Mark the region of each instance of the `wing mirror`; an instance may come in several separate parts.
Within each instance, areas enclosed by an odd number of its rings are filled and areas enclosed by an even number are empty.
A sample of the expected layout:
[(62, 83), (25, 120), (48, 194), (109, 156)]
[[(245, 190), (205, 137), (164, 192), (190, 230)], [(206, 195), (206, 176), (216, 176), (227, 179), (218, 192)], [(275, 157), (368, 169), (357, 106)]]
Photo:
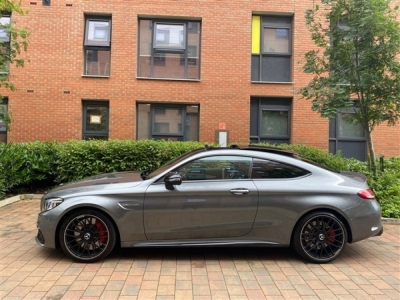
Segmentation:
[(170, 190), (174, 190), (174, 185), (181, 185), (182, 181), (181, 175), (177, 174), (173, 172), (169, 172), (164, 178), (165, 185), (166, 189)]

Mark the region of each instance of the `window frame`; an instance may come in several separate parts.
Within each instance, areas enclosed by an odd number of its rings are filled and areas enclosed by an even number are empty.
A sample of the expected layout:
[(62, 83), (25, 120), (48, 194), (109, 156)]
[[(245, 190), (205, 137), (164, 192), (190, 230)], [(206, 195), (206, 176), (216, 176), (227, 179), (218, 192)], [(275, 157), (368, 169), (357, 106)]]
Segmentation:
[[(152, 17), (142, 17), (138, 16), (138, 29), (137, 74), (137, 78), (142, 79), (178, 80), (199, 81), (201, 76), (201, 71), (200, 67), (201, 59), (201, 30), (202, 22), (200, 18), (196, 19), (175, 18), (171, 19)], [(183, 25), (183, 47), (164, 47), (155, 45), (157, 33), (156, 24), (169, 25)], [(151, 32), (151, 38), (149, 58), (150, 59), (149, 66), (149, 76), (142, 75), (141, 70), (141, 58), (148, 55), (141, 55), (141, 21), (149, 21)], [(182, 78), (168, 77), (155, 77), (155, 66), (165, 66), (168, 54), (180, 55), (179, 61), (179, 65), (184, 67)], [(198, 45), (190, 45), (189, 40), (189, 33), (198, 33)], [(196, 78), (188, 77), (189, 69), (197, 66), (198, 69)], [(198, 55), (197, 57), (192, 55), (193, 51), (193, 46)], [(156, 59), (156, 54), (159, 57)]]
[[(111, 73), (111, 55), (112, 33), (112, 15), (105, 15), (85, 14), (85, 26), (83, 46), (84, 54), (84, 68), (83, 77), (110, 77)], [(105, 41), (94, 42), (89, 39), (89, 34), (90, 26), (91, 22), (107, 22), (108, 24), (106, 36)], [(100, 70), (100, 63), (97, 58), (97, 60), (89, 60), (89, 51), (93, 51), (97, 55), (93, 55), (98, 58), (100, 50), (101, 51), (109, 52), (109, 60), (104, 67), (104, 71), (102, 73)], [(89, 63), (92, 70), (94, 64), (96, 64), (97, 62), (98, 74), (90, 74), (89, 69)]]
[[(264, 82), (292, 83), (293, 77), (293, 15), (264, 15), (252, 14), (252, 22), (254, 22), (254, 17), (260, 17), (259, 32), (259, 36), (256, 37), (252, 34), (252, 43), (251, 64), (251, 82), (257, 83)], [(263, 62), (267, 61), (268, 58), (286, 58), (289, 62), (288, 79), (283, 81), (278, 79), (273, 79), (263, 80)], [(284, 29), (288, 30), (288, 52), (277, 52), (264, 50), (265, 40), (265, 36), (264, 31), (267, 29), (276, 29), (274, 30)], [(253, 43), (255, 43), (254, 38), (258, 39), (259, 49), (254, 53)], [(258, 74), (254, 76), (253, 71)], [(285, 75), (282, 72), (279, 76)], [(282, 20), (281, 22), (277, 22), (276, 20)]]
[[(169, 104), (161, 103), (152, 103), (138, 102), (137, 105), (136, 128), (136, 139), (139, 140), (139, 126), (138, 123), (142, 120), (139, 116), (139, 105), (150, 105), (149, 118), (149, 125), (147, 129), (147, 137), (141, 139), (162, 139), (175, 138), (179, 141), (186, 141), (187, 130), (186, 125), (188, 122), (188, 117), (191, 113), (187, 111), (187, 107), (193, 106), (197, 106), (198, 111), (197, 112), (198, 118), (200, 115), (200, 104), (179, 104), (173, 103)], [(156, 115), (162, 116), (166, 116), (166, 111), (169, 109), (179, 109), (180, 113), (181, 120), (180, 124), (181, 132), (169, 133), (164, 133), (155, 131), (155, 123), (163, 123), (161, 122), (156, 122)], [(199, 117), (197, 127), (197, 142), (199, 139)], [(164, 114), (159, 113), (163, 110)]]
[[(107, 100), (82, 100), (82, 140), (86, 140), (85, 136), (92, 136), (96, 137), (109, 139), (110, 110), (109, 101)], [(99, 131), (89, 130), (87, 128), (87, 124), (86, 120), (88, 115), (86, 114), (88, 113), (87, 109), (89, 106), (100, 107), (106, 107), (107, 114), (106, 127), (107, 129), (103, 131)]]
[[(7, 116), (8, 112), (8, 99), (9, 98), (5, 97), (1, 100), (0, 101), (0, 109), (4, 110), (4, 111)], [(8, 133), (7, 126), (3, 126), (1, 127), (0, 128), (0, 136), (4, 136), (4, 142), (7, 143), (7, 135)], [(2, 122), (3, 124), (3, 121)]]
[[(279, 98), (257, 97), (251, 97), (250, 105), (250, 143), (251, 141), (262, 142), (266, 142), (279, 144), (282, 143), (290, 143), (291, 137), (292, 111), (292, 98)], [(283, 111), (287, 112), (287, 135), (269, 134), (262, 134), (262, 115), (263, 111)], [(256, 119), (256, 128), (254, 128), (254, 124), (251, 123), (252, 119)]]

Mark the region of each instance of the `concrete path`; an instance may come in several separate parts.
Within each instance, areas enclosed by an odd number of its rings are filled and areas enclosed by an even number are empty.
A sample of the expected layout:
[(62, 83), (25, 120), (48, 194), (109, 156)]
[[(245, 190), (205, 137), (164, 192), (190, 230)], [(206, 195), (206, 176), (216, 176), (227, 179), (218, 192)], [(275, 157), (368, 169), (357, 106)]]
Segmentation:
[(83, 264), (75, 263), (64, 256), (62, 252), (42, 248), (36, 245), (34, 238), (36, 234), (36, 217), (39, 210), (39, 199), (18, 201), (0, 208), (0, 299), (153, 299), (330, 299), (400, 299), (400, 225), (385, 224), (384, 234), (352, 245), (348, 245), (343, 255), (332, 263), (319, 265), (304, 262), (288, 249), (254, 248), (211, 248), (125, 249), (116, 251), (103, 262), (92, 264)]

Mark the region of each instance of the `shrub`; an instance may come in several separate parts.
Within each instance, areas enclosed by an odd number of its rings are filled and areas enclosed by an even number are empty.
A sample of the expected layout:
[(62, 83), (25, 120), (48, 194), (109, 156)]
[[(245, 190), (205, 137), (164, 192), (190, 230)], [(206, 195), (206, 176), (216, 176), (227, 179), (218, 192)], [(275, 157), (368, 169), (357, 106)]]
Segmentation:
[[(124, 171), (133, 171), (154, 170), (168, 161), (188, 151), (205, 146), (201, 142), (181, 142), (146, 140), (133, 141), (129, 140), (92, 140), (90, 141), (72, 141), (63, 143), (55, 142), (38, 142), (14, 144), (0, 144), (0, 199), (4, 197), (5, 193), (20, 187), (38, 184), (42, 182), (60, 183), (73, 181), (97, 174)], [(400, 218), (400, 157), (385, 159), (385, 172), (380, 171), (376, 177), (369, 173), (367, 163), (352, 159), (343, 158), (340, 154), (332, 155), (325, 151), (319, 150), (309, 146), (287, 144), (273, 145), (263, 143), (258, 145), (274, 147), (297, 152), (300, 156), (337, 171), (353, 171), (363, 173), (367, 175), (369, 185), (373, 189), (377, 199), (381, 205), (384, 217)]]
[(0, 193), (4, 194), (7, 191), (17, 186), (29, 184), (51, 178), (55, 176), (54, 170), (55, 152), (55, 143), (49, 143), (33, 142), (31, 143), (21, 143), (17, 144), (11, 143), (5, 144), (1, 144), (0, 149), (0, 177), (1, 181), (0, 186)]

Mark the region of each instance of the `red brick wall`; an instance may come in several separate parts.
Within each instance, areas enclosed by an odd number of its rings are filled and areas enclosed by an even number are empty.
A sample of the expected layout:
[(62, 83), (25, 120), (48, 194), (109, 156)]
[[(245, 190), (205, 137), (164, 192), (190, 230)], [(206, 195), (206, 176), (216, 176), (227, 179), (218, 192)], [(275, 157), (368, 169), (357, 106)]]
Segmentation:
[[(29, 51), (23, 56), (31, 61), (23, 68), (11, 68), (12, 80), (18, 89), (18, 92), (1, 91), (9, 100), (9, 108), (13, 118), (12, 129), (7, 136), (10, 142), (41, 140), (56, 140), (63, 141), (82, 138), (82, 99), (109, 100), (110, 108), (110, 139), (136, 139), (136, 101), (150, 101), (192, 103), (200, 105), (200, 141), (213, 142), (220, 123), (226, 123), (226, 128), (229, 132), (230, 142), (248, 142), (250, 127), (250, 96), (276, 96), (293, 98), (291, 138), (292, 143), (302, 143), (328, 150), (328, 121), (310, 110), (311, 103), (301, 99), (297, 93), (298, 89), (307, 84), (310, 78), (301, 72), (301, 61), (304, 53), (313, 47), (308, 30), (304, 25), (304, 10), (314, 4), (312, 0), (299, 1), (289, 0), (274, 1), (258, 0), (247, 1), (189, 0), (182, 1), (170, 0), (144, 1), (112, 0), (53, 0), (50, 6), (43, 6), (40, 0), (22, 0), (23, 6), (30, 11), (27, 16), (13, 16), (18, 25), (26, 25), (31, 31)], [(201, 38), (201, 81), (181, 81), (137, 79), (138, 16), (169, 16), (202, 18)], [(293, 83), (281, 84), (250, 83), (251, 59), (251, 13), (281, 12), (294, 14), (293, 37)], [(94, 78), (82, 77), (84, 60), (83, 51), (84, 27), (84, 13), (104, 13), (112, 15), (111, 73), (110, 78)], [(388, 156), (400, 155), (400, 126), (389, 128), (381, 125), (374, 133), (376, 152)]]

